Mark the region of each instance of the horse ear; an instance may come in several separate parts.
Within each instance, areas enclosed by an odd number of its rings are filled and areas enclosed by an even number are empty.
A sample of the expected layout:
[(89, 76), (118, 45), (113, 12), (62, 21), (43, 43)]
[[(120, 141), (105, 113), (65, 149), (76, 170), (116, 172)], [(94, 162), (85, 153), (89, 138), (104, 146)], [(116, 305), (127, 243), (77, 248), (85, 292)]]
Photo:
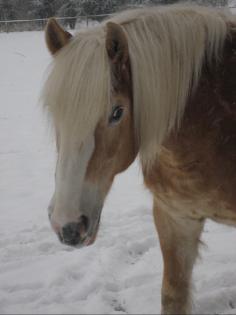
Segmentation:
[(110, 59), (113, 64), (125, 64), (128, 60), (129, 56), (128, 49), (128, 42), (124, 31), (121, 26), (117, 24), (112, 22), (108, 22), (107, 25), (106, 46), (107, 52)]
[(47, 46), (49, 50), (52, 54), (54, 54), (67, 44), (72, 37), (72, 35), (68, 32), (63, 29), (57, 22), (56, 19), (52, 18), (51, 17), (48, 21), (45, 32), (45, 35)]

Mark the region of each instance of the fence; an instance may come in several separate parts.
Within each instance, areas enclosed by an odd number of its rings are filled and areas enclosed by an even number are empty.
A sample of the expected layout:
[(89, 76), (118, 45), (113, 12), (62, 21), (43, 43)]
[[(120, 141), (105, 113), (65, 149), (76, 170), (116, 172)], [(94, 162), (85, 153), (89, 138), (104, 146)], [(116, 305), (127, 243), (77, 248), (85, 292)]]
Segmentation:
[[(44, 29), (48, 19), (46, 17), (45, 19), (23, 20), (12, 20), (0, 21), (0, 32), (29, 31), (42, 30)], [(96, 24), (112, 14), (106, 14), (102, 15), (88, 15), (84, 16), (68, 17), (56, 17), (57, 20), (65, 27), (72, 29), (76, 29), (81, 27), (82, 26), (87, 26)]]
[[(42, 30), (44, 29), (48, 19), (46, 17), (45, 19), (23, 20), (18, 20), (0, 21), (0, 32), (11, 32)], [(71, 17), (58, 17), (55, 19), (59, 20), (62, 25), (67, 28), (73, 29), (77, 29), (83, 27), (88, 27), (102, 21), (105, 18), (114, 14), (103, 14), (101, 15), (91, 15)], [(236, 13), (236, 6), (230, 6), (229, 8)]]

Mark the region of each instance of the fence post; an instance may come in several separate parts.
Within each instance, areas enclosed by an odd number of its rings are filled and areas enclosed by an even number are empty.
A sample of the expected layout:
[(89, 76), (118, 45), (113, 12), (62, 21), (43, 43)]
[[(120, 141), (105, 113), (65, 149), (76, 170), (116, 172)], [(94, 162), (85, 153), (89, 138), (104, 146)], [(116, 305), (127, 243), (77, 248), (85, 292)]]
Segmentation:
[(88, 28), (88, 16), (86, 14), (86, 24)]

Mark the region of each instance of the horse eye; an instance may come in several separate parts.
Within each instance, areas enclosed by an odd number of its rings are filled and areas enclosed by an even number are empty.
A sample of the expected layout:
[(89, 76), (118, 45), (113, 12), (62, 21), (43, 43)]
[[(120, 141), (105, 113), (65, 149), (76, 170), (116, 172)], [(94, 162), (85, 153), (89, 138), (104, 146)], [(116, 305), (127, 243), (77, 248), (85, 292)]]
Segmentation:
[(109, 119), (109, 122), (110, 124), (119, 122), (122, 117), (123, 113), (123, 111), (124, 111), (122, 106), (116, 106), (113, 110), (113, 111)]

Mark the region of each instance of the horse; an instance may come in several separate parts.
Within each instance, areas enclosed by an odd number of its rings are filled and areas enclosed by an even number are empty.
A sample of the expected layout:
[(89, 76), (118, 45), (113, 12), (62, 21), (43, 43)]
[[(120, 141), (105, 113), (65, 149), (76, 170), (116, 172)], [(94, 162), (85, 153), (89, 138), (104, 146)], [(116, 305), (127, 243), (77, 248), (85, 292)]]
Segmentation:
[(193, 5), (166, 6), (140, 8), (118, 13), (97, 27), (80, 31), (74, 36), (67, 32), (52, 18), (48, 21), (45, 34), (47, 46), (53, 56), (50, 71), (42, 92), (44, 105), (54, 128), (58, 155), (55, 177), (55, 191), (49, 206), (49, 216), (52, 227), (62, 243), (79, 248), (93, 244), (96, 238), (102, 209), (115, 175), (127, 169), (138, 155), (145, 184), (152, 194), (154, 219), (159, 237), (164, 264), (162, 291), (162, 314), (190, 314), (192, 305), (191, 286), (192, 270), (198, 254), (201, 232), (207, 218), (229, 225), (236, 225), (236, 43), (236, 20), (234, 15), (224, 10)]

